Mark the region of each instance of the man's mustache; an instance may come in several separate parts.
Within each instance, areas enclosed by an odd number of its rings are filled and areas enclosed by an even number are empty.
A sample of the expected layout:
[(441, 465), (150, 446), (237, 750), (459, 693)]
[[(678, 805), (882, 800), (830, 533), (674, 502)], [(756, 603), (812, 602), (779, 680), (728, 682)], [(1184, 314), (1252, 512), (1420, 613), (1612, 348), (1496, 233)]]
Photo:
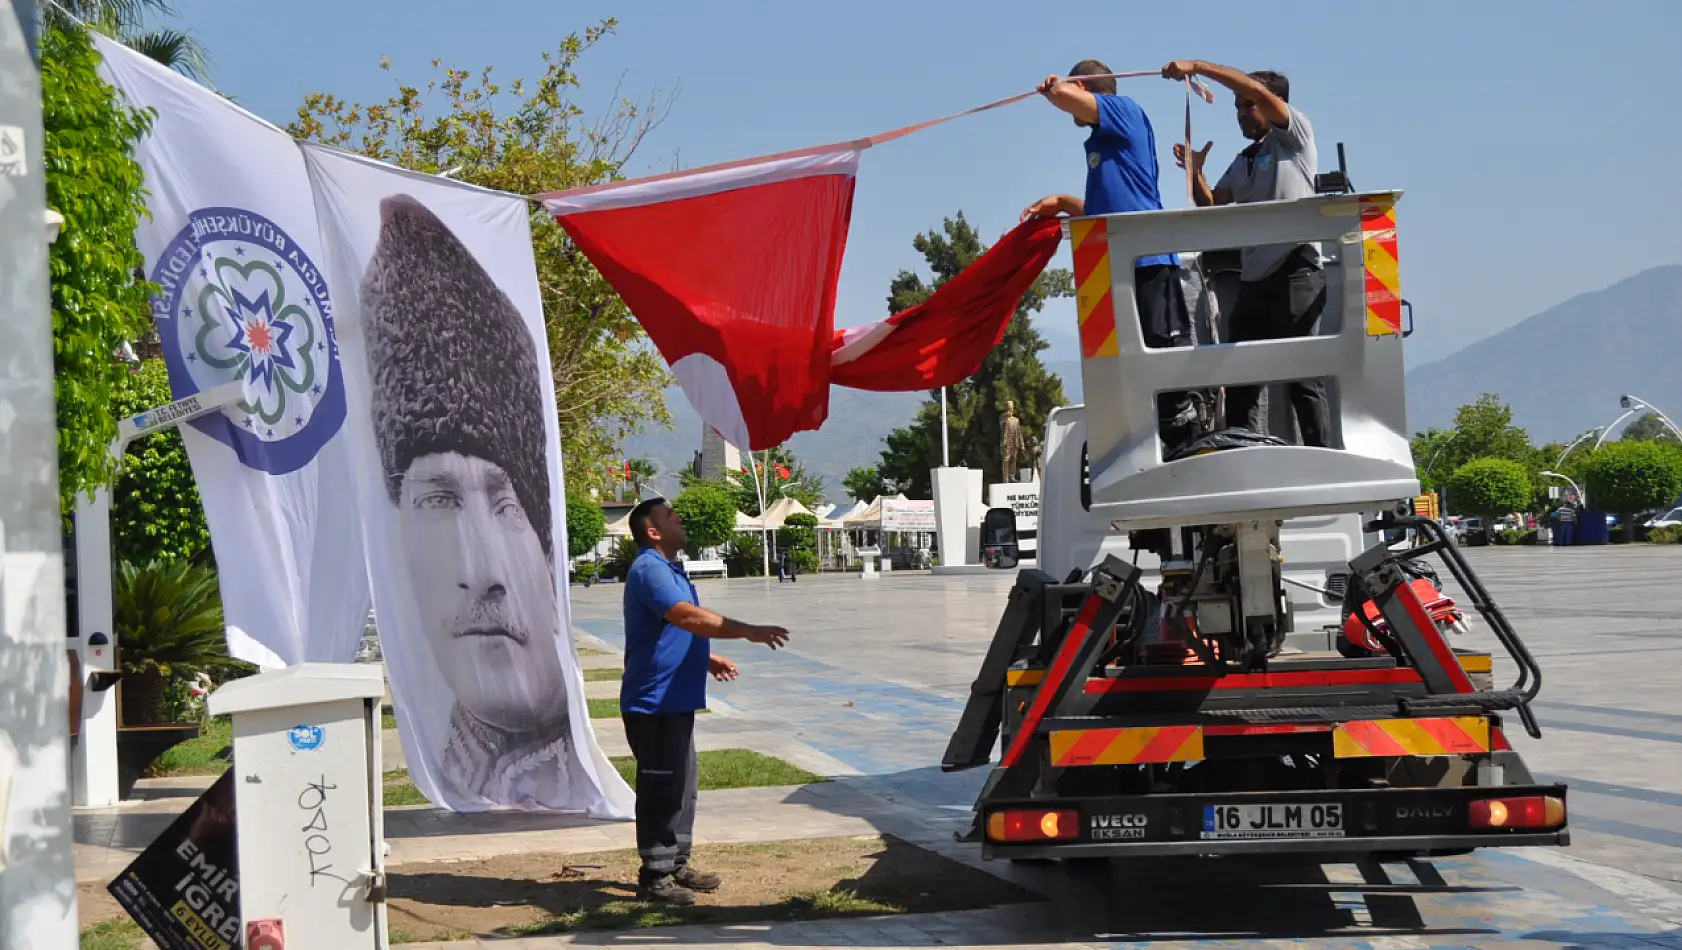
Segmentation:
[(523, 624), (511, 623), (506, 615), (510, 612), (501, 604), (494, 602), (479, 602), (472, 607), (465, 618), (458, 618), (452, 633), (452, 638), (479, 637), (503, 637), (523, 646), (529, 642), (530, 636)]
[(529, 637), (524, 630), (499, 625), (495, 626), (485, 626), (481, 625), (458, 629), (451, 635), (456, 638), (477, 637), (502, 637), (512, 640), (523, 647), (528, 641)]

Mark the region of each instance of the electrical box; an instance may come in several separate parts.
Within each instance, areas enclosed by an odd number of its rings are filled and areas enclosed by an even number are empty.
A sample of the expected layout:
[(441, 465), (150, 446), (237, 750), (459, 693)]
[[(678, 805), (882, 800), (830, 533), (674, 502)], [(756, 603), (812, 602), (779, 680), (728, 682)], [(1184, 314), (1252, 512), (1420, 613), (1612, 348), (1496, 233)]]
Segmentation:
[(267, 949), (385, 950), (388, 945), (385, 897), (382, 776), (380, 758), (380, 704), (385, 690), (382, 665), (305, 663), (227, 683), (209, 697), (210, 713), (231, 716), (240, 910), (250, 945)]

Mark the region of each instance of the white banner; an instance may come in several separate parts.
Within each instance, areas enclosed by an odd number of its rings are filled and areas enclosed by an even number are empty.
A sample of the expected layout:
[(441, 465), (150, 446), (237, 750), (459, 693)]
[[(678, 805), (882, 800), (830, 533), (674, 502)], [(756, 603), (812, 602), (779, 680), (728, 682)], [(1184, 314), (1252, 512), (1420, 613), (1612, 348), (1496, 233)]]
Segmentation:
[(595, 742), (570, 632), (560, 439), (526, 200), (400, 170), (333, 150), (304, 146), (333, 286), (342, 289), (337, 316), (350, 398), (348, 427), (354, 446), (377, 616), (409, 772), (431, 801), (462, 812), (508, 807), (586, 812), (597, 817), (628, 818), (635, 804), (630, 791)]
[(880, 510), (881, 514), (880, 529), (884, 531), (931, 532), (936, 531), (935, 505), (932, 500), (901, 500), (882, 498)]
[(210, 529), (232, 654), (267, 667), (310, 661), (350, 662), (363, 632), (370, 597), (345, 427), (346, 391), (335, 339), (335, 307), (339, 301), (320, 272), (319, 234), (303, 157), (287, 134), (152, 61), (96, 34), (103, 76), (136, 107), (155, 109), (154, 130), (136, 146), (150, 197), (136, 237), (151, 280), (162, 287), (152, 310), (177, 400), (237, 379), (244, 383), (246, 400), (181, 428)]

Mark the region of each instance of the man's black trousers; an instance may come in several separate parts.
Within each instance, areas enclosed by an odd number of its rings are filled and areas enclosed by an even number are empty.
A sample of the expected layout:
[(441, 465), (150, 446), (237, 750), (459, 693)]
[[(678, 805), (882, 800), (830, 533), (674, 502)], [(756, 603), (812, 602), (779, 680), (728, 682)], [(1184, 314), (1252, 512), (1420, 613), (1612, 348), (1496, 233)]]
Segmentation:
[[(1150, 348), (1192, 346), (1195, 339), (1181, 281), (1181, 268), (1177, 265), (1150, 265), (1135, 268), (1135, 297), (1144, 344)], [(1198, 438), (1202, 433), (1194, 422), (1185, 421), (1184, 417), (1194, 415), (1191, 394), (1171, 391), (1156, 394), (1159, 428), (1165, 454)]]
[[(1272, 340), (1314, 335), (1326, 301), (1326, 282), (1323, 270), (1305, 259), (1300, 250), (1290, 256), (1275, 272), (1260, 280), (1242, 282), (1231, 322), (1232, 342)], [(1305, 446), (1329, 446), (1329, 415), (1324, 383), (1317, 380), (1287, 382), (1286, 392)], [(1228, 426), (1244, 426), (1258, 433), (1267, 433), (1261, 386), (1229, 386), (1226, 391), (1226, 414)]]
[(698, 789), (698, 771), (694, 737), (694, 712), (647, 715), (622, 711), (627, 737), (636, 765), (636, 841), (642, 862), (641, 883), (647, 883), (685, 867), (690, 857)]

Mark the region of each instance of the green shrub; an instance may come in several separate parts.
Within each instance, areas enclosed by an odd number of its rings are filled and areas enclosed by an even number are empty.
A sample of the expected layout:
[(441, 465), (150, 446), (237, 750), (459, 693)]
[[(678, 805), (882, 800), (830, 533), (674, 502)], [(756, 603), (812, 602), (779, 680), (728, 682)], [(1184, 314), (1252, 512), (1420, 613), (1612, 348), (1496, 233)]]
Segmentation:
[[(119, 562), (143, 563), (196, 558), (207, 550), (210, 540), (204, 513), (182, 437), (173, 429), (145, 437), (129, 446), (112, 498), (112, 533), (113, 557)], [(167, 368), (162, 360), (147, 360), (123, 387), (112, 407), (114, 417), (123, 418), (172, 401)]]
[(1667, 507), (1682, 493), (1682, 457), (1674, 447), (1652, 442), (1622, 443), (1605, 444), (1590, 456), (1584, 465), (1588, 498), (1595, 509), (1619, 514), (1622, 525), (1637, 524), (1636, 513)]
[(588, 553), (595, 549), (605, 535), (606, 523), (604, 511), (599, 502), (584, 493), (568, 493), (565, 498), (568, 556), (577, 557)]
[(1649, 533), (1648, 541), (1652, 543), (1671, 544), (1682, 544), (1682, 525), (1670, 525), (1653, 528)]
[(791, 564), (798, 573), (815, 573), (818, 569), (818, 558), (816, 550), (816, 526), (819, 522), (817, 516), (801, 513), (787, 517), (784, 527), (778, 529), (778, 549), (788, 552)]
[(763, 576), (764, 570), (763, 553), (764, 549), (759, 535), (743, 533), (736, 535), (725, 544), (722, 558), (725, 562), (728, 576), (733, 577), (748, 577)]
[(1449, 498), (1456, 511), (1491, 518), (1526, 509), (1531, 501), (1531, 486), (1528, 474), (1518, 463), (1499, 458), (1479, 458), (1464, 464), (1452, 474), (1449, 481)]
[(734, 535), (737, 509), (730, 495), (713, 485), (697, 483), (687, 488), (671, 501), (671, 506), (682, 519), (689, 539), (689, 550), (694, 552), (723, 545)]
[(1538, 544), (1538, 529), (1522, 529), (1518, 530), (1495, 531), (1490, 533), (1490, 542), (1496, 545), (1514, 546)]
[(575, 583), (586, 584), (594, 582), (600, 576), (601, 565), (594, 561), (580, 561), (573, 567), (573, 579)]
[(622, 580), (626, 577), (631, 566), (641, 550), (629, 536), (619, 540), (607, 558), (603, 560), (599, 569), (599, 576), (604, 579)]

